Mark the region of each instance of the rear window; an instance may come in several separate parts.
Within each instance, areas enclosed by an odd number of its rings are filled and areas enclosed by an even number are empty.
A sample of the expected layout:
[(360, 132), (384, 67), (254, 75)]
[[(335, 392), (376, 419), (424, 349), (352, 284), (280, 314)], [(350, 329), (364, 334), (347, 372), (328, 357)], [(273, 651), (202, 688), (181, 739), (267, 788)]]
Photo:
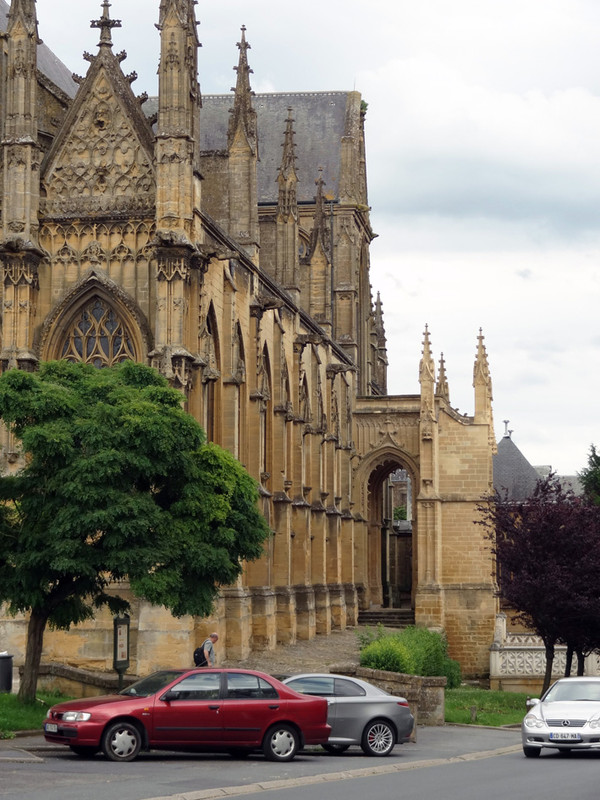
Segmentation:
[(292, 680), (285, 684), (299, 693), (320, 696), (334, 696), (334, 681), (333, 677), (315, 677), (307, 676)]
[(352, 681), (336, 678), (334, 684), (335, 696), (342, 697), (365, 696), (366, 692), (363, 687)]
[(225, 698), (244, 699), (277, 699), (279, 695), (274, 687), (265, 680), (255, 675), (231, 672), (227, 674), (227, 688)]

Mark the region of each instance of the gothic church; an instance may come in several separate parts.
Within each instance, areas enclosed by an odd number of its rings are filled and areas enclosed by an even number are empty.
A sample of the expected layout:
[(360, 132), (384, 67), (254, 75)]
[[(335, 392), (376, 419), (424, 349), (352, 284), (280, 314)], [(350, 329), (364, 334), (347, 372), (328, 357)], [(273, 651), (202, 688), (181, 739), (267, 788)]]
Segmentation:
[[(358, 92), (253, 94), (246, 30), (239, 36), (235, 90), (228, 96), (201, 94), (198, 78), (198, 39), (194, 0), (161, 0), (155, 4), (160, 38), (158, 98), (134, 94), (135, 73), (123, 72), (124, 54), (112, 50), (118, 23), (106, 0), (92, 26), (100, 37), (85, 77), (73, 76), (39, 40), (35, 0), (0, 0), (0, 173), (1, 369), (35, 370), (40, 360), (67, 359), (105, 366), (128, 358), (151, 364), (185, 395), (186, 407), (202, 424), (209, 438), (231, 451), (259, 482), (263, 511), (273, 532), (261, 560), (247, 565), (238, 584), (223, 588), (212, 618), (175, 620), (166, 610), (132, 602), (132, 673), (190, 662), (190, 653), (210, 628), (220, 630), (220, 657), (245, 658), (250, 652), (356, 625), (359, 613), (373, 607), (410, 606), (417, 623), (443, 628), (465, 675), (486, 673), (496, 610), (491, 556), (479, 526), (474, 525), (477, 501), (491, 489), (494, 437), (488, 362), (481, 332), (474, 356), (474, 416), (464, 416), (452, 408), (443, 357), (436, 371), (427, 327), (420, 366), (420, 395), (386, 395), (387, 354), (381, 302), (371, 296), (369, 250), (374, 235), (369, 217), (364, 142), (365, 106)], [(99, 669), (112, 668), (112, 621), (100, 615), (93, 623), (46, 636), (43, 660)], [(0, 646), (23, 660), (26, 620), (9, 618), (0, 608)], [(394, 524), (394, 476), (401, 474), (409, 489), (404, 525)], [(5, 473), (19, 466), (18, 445), (4, 432), (0, 467)]]

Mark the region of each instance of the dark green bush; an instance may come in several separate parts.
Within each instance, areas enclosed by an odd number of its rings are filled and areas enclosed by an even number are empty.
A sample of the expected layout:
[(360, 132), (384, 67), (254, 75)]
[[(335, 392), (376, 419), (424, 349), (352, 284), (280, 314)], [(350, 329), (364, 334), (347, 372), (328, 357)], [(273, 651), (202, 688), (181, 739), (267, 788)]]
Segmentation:
[(366, 646), (360, 653), (360, 665), (364, 667), (407, 674), (415, 674), (415, 662), (412, 654), (406, 646), (394, 636), (389, 636), (374, 641)]
[[(397, 633), (389, 635), (371, 642), (361, 650), (361, 666), (426, 676), (446, 676), (448, 689), (460, 686), (461, 680), (460, 665), (448, 656), (445, 634), (422, 627), (410, 626)], [(400, 669), (395, 666), (379, 666), (380, 662), (392, 665), (397, 662), (402, 665)], [(363, 662), (363, 654), (367, 655)]]

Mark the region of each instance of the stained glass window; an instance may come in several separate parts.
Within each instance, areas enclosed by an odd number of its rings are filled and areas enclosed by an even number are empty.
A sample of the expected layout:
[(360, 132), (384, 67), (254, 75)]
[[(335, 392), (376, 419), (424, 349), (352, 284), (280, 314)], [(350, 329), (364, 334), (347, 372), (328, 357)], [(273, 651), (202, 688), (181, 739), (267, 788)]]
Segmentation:
[(95, 297), (85, 306), (67, 334), (60, 357), (65, 360), (89, 363), (99, 368), (112, 365), (125, 360), (137, 360), (131, 335), (127, 327), (114, 310), (100, 298)]

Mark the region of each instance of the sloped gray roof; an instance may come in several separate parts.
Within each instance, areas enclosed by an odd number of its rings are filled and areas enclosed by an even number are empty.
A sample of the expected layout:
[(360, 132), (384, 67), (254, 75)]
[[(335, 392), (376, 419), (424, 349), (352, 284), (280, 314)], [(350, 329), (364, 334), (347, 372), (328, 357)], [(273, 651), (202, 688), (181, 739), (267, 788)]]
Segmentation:
[[(346, 107), (348, 96), (346, 92), (318, 92), (312, 93), (290, 93), (258, 94), (253, 97), (253, 107), (257, 114), (259, 160), (258, 169), (258, 202), (273, 202), (278, 196), (277, 178), (282, 156), (282, 147), (288, 114), (288, 107), (292, 109), (296, 146), (299, 202), (313, 202), (316, 192), (315, 181), (319, 175), (319, 168), (323, 168), (324, 191), (326, 196), (338, 197), (341, 160), (341, 142), (345, 132)], [(227, 132), (229, 120), (229, 110), (233, 105), (233, 95), (204, 95), (201, 116), (201, 150), (223, 150), (227, 148)]]
[[(46, 45), (42, 43), (38, 47), (38, 69), (45, 75), (59, 88), (70, 97), (74, 97), (78, 87), (72, 78), (72, 73), (55, 55)], [(0, 31), (6, 32), (7, 28), (7, 16), (10, 9), (9, 5), (4, 0), (0, 0)]]
[(517, 502), (527, 499), (533, 492), (537, 482), (540, 478), (538, 471), (530, 464), (509, 436), (504, 436), (498, 444), (497, 453), (493, 457), (493, 479), (494, 489), (503, 494), (507, 490), (507, 499)]
[[(289, 108), (291, 108), (294, 122), (298, 182), (298, 202), (313, 202), (316, 194), (315, 182), (319, 176), (319, 168), (323, 168), (324, 192), (326, 199), (339, 197), (341, 158), (341, 143), (345, 133), (348, 92), (332, 92), (256, 94), (253, 98), (253, 107), (257, 115), (259, 161), (257, 173), (259, 203), (272, 203), (278, 200), (277, 178), (282, 156), (282, 148)], [(234, 95), (209, 95), (202, 96), (203, 105), (200, 114), (200, 150), (207, 152), (227, 151), (227, 137), (230, 114), (234, 101)], [(144, 105), (144, 111), (149, 117), (158, 110), (158, 100), (153, 96)]]

